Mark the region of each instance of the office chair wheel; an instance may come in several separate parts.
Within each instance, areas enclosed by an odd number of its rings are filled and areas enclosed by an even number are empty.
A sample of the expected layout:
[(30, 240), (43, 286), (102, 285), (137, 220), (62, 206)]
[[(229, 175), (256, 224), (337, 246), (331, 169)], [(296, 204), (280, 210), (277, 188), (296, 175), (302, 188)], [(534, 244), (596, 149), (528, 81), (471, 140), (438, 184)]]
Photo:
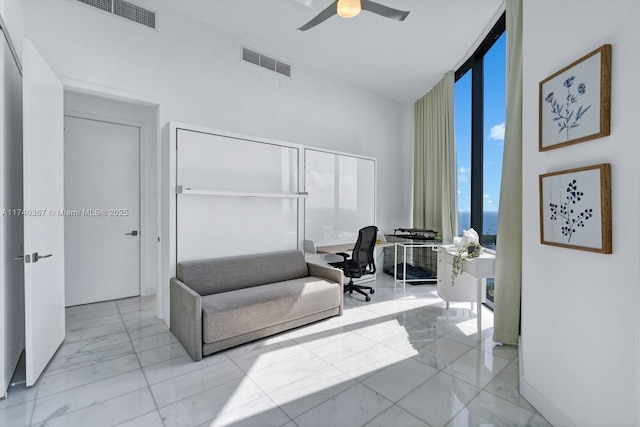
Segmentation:
[(365, 299), (367, 302), (371, 300), (372, 299), (368, 296), (366, 296)]
[(374, 292), (374, 289), (371, 289), (370, 292), (370, 294), (374, 294), (375, 290)]
[(349, 291), (349, 294), (353, 294), (353, 290), (351, 288)]

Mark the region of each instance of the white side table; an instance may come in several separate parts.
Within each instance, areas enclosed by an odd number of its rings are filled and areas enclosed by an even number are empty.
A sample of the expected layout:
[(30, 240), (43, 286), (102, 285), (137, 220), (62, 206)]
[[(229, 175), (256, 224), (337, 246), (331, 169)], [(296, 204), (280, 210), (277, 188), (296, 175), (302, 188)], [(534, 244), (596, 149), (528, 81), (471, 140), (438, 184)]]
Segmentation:
[[(463, 274), (457, 277), (452, 287), (451, 280), (451, 272), (453, 261), (457, 248), (454, 246), (439, 246), (438, 262), (445, 268), (439, 269), (438, 280), (438, 294), (446, 301), (448, 306), (450, 300), (462, 302), (477, 302), (477, 335), (478, 341), (480, 341), (482, 328), (481, 326), (483, 294), (486, 288), (483, 279), (494, 277), (495, 265), (495, 254), (484, 251), (478, 257), (469, 259), (464, 259), (463, 266)], [(475, 301), (472, 297), (472, 290), (468, 284), (471, 277), (475, 287)], [(447, 296), (445, 290), (450, 287), (456, 294), (452, 299)], [(465, 285), (465, 277), (464, 273), (467, 273), (472, 277), (467, 276)]]

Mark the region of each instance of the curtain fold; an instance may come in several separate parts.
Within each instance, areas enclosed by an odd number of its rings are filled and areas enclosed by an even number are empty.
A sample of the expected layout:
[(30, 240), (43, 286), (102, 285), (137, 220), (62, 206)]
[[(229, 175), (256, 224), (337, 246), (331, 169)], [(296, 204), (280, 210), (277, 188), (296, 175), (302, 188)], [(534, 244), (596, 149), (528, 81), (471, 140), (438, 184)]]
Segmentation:
[(413, 226), (417, 228), (424, 228), (439, 231), (445, 241), (450, 242), (457, 232), (457, 212), (456, 163), (454, 137), (454, 73), (450, 70), (433, 89), (415, 103), (414, 185)]
[(507, 82), (506, 123), (500, 197), (500, 211), (498, 221), (497, 254), (495, 272), (494, 311), (494, 341), (514, 345), (518, 343), (520, 324), (521, 275), (522, 266), (522, 67), (522, 0), (507, 0), (506, 7), (507, 57)]

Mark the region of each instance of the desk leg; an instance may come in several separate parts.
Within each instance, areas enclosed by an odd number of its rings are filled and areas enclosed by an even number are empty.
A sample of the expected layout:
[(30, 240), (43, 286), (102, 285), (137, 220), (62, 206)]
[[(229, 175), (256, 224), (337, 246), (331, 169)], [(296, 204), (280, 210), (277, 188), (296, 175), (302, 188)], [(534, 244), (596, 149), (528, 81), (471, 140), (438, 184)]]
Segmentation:
[(481, 341), (482, 329), (482, 325), (481, 327), (482, 321), (482, 278), (476, 278), (477, 296), (477, 340), (479, 342)]

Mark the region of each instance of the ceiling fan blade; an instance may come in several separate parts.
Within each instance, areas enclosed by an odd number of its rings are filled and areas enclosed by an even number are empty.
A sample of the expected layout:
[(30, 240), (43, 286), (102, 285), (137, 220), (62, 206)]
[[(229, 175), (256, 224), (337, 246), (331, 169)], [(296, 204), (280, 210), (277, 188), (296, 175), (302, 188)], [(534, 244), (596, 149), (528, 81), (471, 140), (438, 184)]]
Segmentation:
[(400, 21), (404, 21), (410, 12), (391, 8), (375, 2), (368, 0), (361, 0), (361, 9), (380, 15), (384, 17)]
[(338, 0), (336, 0), (330, 5), (311, 20), (297, 30), (305, 31), (310, 29), (323, 22), (332, 16), (337, 14), (337, 6)]

